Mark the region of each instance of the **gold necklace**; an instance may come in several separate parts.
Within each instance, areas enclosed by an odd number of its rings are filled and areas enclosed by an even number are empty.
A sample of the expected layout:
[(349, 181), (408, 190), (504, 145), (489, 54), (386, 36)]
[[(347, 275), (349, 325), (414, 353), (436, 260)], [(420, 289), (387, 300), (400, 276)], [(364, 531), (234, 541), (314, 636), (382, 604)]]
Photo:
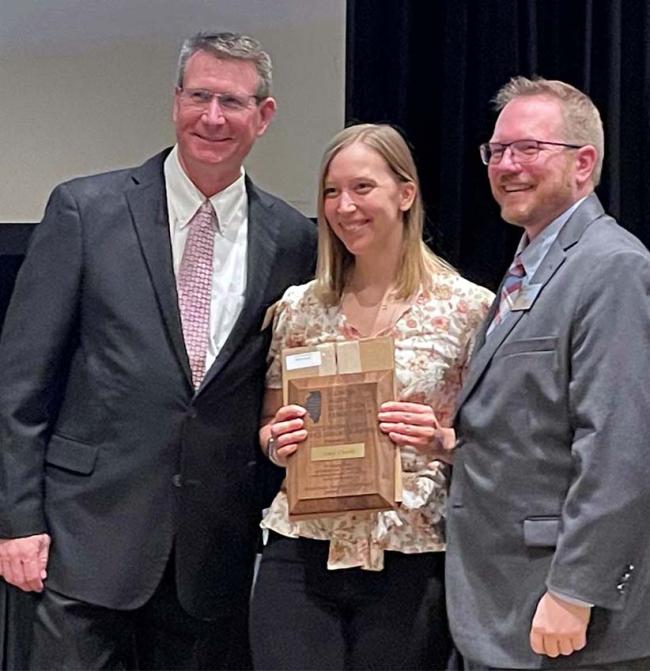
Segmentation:
[(364, 337), (372, 337), (393, 327), (402, 312), (401, 308), (405, 307), (405, 302), (387, 298), (394, 293), (394, 287), (389, 287), (379, 301), (373, 304), (364, 304), (359, 298), (358, 294), (352, 290), (345, 292), (341, 306), (348, 322)]

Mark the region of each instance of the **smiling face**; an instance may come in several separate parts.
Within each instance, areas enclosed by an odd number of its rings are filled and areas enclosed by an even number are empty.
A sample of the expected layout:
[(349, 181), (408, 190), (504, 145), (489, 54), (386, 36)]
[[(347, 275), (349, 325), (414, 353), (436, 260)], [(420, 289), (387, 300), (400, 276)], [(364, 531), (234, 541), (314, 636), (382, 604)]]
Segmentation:
[[(177, 89), (174, 100), (173, 114), (180, 161), (187, 175), (207, 197), (226, 187), (238, 178), (242, 164), (257, 138), (264, 134), (273, 116), (276, 106), (273, 98), (267, 98), (258, 104), (252, 100), (250, 107), (236, 113), (220, 108), (216, 98), (203, 107), (194, 105), (184, 97), (181, 90)], [(187, 60), (183, 80), (183, 90), (202, 89), (216, 93), (230, 93), (244, 98), (254, 96), (259, 79), (255, 66), (251, 61), (219, 58), (205, 51), (197, 51)]]
[(338, 152), (330, 162), (324, 181), (323, 198), (323, 211), (328, 224), (333, 232), (351, 254), (356, 257), (372, 255), (375, 261), (380, 262), (383, 255), (393, 255), (401, 249), (404, 228), (403, 215), (412, 205), (415, 195), (414, 183), (399, 181), (379, 153), (360, 142), (355, 142)]
[[(511, 153), (508, 149), (499, 163), (488, 165), (488, 175), (493, 196), (500, 206), (502, 218), (509, 223), (524, 227), (530, 240), (586, 193), (582, 167), (582, 150), (568, 150), (561, 147), (544, 145), (536, 159), (529, 163), (519, 164), (513, 161)], [(564, 124), (560, 103), (552, 98), (541, 96), (522, 96), (512, 100), (503, 108), (497, 120), (491, 142), (504, 144), (523, 139), (533, 139), (542, 141), (571, 142), (565, 137)]]

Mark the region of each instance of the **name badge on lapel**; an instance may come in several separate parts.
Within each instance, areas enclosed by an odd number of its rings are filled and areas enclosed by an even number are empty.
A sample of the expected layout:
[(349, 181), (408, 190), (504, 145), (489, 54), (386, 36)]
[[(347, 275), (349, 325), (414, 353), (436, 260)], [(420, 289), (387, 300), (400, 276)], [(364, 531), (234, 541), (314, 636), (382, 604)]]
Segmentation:
[(512, 304), (511, 311), (526, 311), (530, 309), (534, 303), (538, 295), (542, 288), (543, 284), (529, 284), (526, 286), (521, 288)]

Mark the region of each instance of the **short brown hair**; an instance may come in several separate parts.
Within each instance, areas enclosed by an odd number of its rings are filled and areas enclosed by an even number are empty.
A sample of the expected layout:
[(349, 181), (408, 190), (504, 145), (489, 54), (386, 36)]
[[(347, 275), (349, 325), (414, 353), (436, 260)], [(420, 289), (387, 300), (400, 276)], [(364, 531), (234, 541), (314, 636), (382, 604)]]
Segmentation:
[(261, 44), (255, 39), (249, 36), (237, 33), (225, 32), (198, 32), (184, 41), (180, 51), (177, 70), (177, 86), (182, 89), (186, 65), (190, 57), (200, 50), (213, 54), (216, 58), (250, 61), (255, 65), (259, 78), (255, 96), (259, 101), (271, 95), (272, 75), (272, 63), (269, 54), (263, 50)]
[(597, 152), (597, 158), (592, 175), (592, 180), (595, 187), (600, 182), (604, 153), (604, 134), (602, 121), (598, 110), (589, 96), (567, 83), (557, 80), (549, 80), (539, 77), (528, 78), (521, 76), (513, 78), (499, 90), (493, 100), (496, 110), (500, 111), (511, 101), (516, 98), (526, 96), (543, 96), (555, 99), (560, 103), (564, 120), (565, 141), (572, 144), (594, 146)]

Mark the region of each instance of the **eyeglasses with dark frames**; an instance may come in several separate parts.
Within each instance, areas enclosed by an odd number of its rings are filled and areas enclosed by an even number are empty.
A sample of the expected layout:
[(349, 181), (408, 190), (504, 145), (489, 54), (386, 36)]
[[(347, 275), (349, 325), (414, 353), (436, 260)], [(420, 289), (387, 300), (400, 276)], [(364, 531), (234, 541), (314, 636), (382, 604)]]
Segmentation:
[(536, 160), (541, 150), (545, 149), (544, 145), (558, 146), (567, 149), (579, 149), (586, 145), (579, 145), (567, 143), (551, 141), (544, 141), (532, 139), (523, 139), (505, 143), (486, 142), (480, 145), (479, 149), (482, 162), (486, 165), (496, 165), (501, 161), (507, 149), (510, 149), (512, 160), (517, 163), (530, 163)]

